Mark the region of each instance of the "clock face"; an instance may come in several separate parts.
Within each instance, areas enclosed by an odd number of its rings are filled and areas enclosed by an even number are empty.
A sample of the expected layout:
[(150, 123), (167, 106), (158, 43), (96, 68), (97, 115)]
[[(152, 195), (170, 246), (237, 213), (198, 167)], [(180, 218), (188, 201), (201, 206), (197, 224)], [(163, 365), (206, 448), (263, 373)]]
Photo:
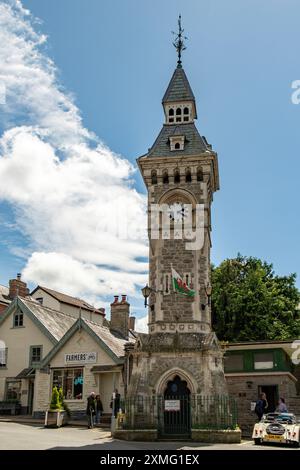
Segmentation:
[(188, 208), (182, 203), (178, 201), (169, 205), (168, 211), (170, 219), (173, 221), (179, 222), (184, 220), (187, 217), (188, 213)]

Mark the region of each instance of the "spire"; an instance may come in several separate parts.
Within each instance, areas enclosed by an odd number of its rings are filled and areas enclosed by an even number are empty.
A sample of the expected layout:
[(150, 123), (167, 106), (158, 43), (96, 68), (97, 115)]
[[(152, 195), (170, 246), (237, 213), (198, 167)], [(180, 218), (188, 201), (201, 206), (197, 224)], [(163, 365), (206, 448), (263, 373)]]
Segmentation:
[(162, 104), (167, 103), (182, 101), (193, 101), (195, 104), (195, 98), (186, 75), (183, 68), (179, 68), (177, 67), (174, 72), (167, 89), (162, 100)]
[(184, 39), (187, 39), (187, 37), (183, 36), (184, 29), (182, 29), (181, 24), (181, 15), (179, 15), (178, 22), (178, 34), (174, 32), (171, 32), (176, 36), (174, 41), (173, 44), (177, 51), (178, 56), (177, 67), (180, 68), (182, 67), (181, 56), (182, 51), (186, 49), (186, 47), (184, 43)]

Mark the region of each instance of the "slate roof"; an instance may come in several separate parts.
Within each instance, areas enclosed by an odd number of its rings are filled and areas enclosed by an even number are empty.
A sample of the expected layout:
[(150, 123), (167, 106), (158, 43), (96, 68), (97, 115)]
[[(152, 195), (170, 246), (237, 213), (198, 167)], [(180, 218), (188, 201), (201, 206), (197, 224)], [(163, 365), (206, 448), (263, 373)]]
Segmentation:
[(195, 102), (195, 98), (187, 78), (183, 68), (177, 67), (174, 72), (167, 89), (162, 100), (162, 103), (181, 101), (191, 100)]
[(1, 285), (0, 286), (0, 303), (2, 304), (6, 304), (8, 305), (10, 303), (10, 299), (8, 298), (9, 292), (9, 288), (5, 286)]
[[(209, 149), (204, 140), (200, 135), (194, 123), (183, 123), (176, 125), (170, 125), (164, 124), (162, 129), (156, 140), (146, 156), (150, 157), (165, 156), (181, 156), (196, 155)], [(171, 151), (169, 137), (178, 135), (185, 136), (185, 141), (184, 150), (177, 150)]]
[(76, 321), (77, 319), (69, 315), (41, 305), (38, 301), (32, 300), (21, 298), (23, 299), (18, 298), (19, 305), (20, 305), (22, 309), (22, 303), (26, 306), (35, 317), (49, 332), (53, 336), (55, 340), (59, 341)]
[[(58, 342), (79, 319), (70, 315), (60, 312), (48, 307), (43, 306), (37, 301), (29, 299), (23, 299), (17, 298), (22, 309), (22, 303), (27, 307), (36, 318), (50, 333)], [(82, 318), (81, 321), (85, 323), (95, 334), (99, 339), (103, 341), (114, 354), (118, 357), (124, 357), (124, 345), (129, 341), (127, 340), (113, 335), (108, 328), (100, 325), (92, 321)]]
[(102, 315), (104, 315), (103, 311), (99, 309), (95, 309), (92, 305), (81, 299), (71, 296), (65, 294), (43, 286), (37, 286), (31, 294), (32, 295), (36, 290), (40, 289), (44, 291), (50, 295), (55, 298), (60, 302), (90, 311), (93, 311)]
[(104, 327), (86, 319), (81, 320), (86, 323), (91, 330), (106, 344), (117, 357), (123, 357), (125, 353), (124, 347), (127, 342), (128, 344), (128, 339), (119, 338), (112, 334), (108, 328)]

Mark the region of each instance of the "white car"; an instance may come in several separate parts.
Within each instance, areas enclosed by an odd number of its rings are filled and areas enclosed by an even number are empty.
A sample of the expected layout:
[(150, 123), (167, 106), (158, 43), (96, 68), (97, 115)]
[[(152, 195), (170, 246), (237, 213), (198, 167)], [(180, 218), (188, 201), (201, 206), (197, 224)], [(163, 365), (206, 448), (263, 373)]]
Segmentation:
[(260, 444), (268, 442), (274, 443), (289, 444), (299, 447), (300, 445), (300, 424), (294, 414), (290, 413), (281, 413), (269, 413), (263, 416), (262, 420), (254, 425), (252, 437), (255, 444)]

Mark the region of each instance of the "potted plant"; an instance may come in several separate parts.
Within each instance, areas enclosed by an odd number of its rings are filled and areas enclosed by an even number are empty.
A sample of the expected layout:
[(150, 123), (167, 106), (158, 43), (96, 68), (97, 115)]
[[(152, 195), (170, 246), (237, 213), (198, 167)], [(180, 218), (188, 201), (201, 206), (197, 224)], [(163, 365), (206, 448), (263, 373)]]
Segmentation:
[(45, 427), (60, 427), (66, 423), (67, 413), (64, 408), (63, 403), (63, 396), (62, 391), (58, 390), (56, 386), (53, 387), (50, 405), (48, 410), (46, 411), (45, 420)]

